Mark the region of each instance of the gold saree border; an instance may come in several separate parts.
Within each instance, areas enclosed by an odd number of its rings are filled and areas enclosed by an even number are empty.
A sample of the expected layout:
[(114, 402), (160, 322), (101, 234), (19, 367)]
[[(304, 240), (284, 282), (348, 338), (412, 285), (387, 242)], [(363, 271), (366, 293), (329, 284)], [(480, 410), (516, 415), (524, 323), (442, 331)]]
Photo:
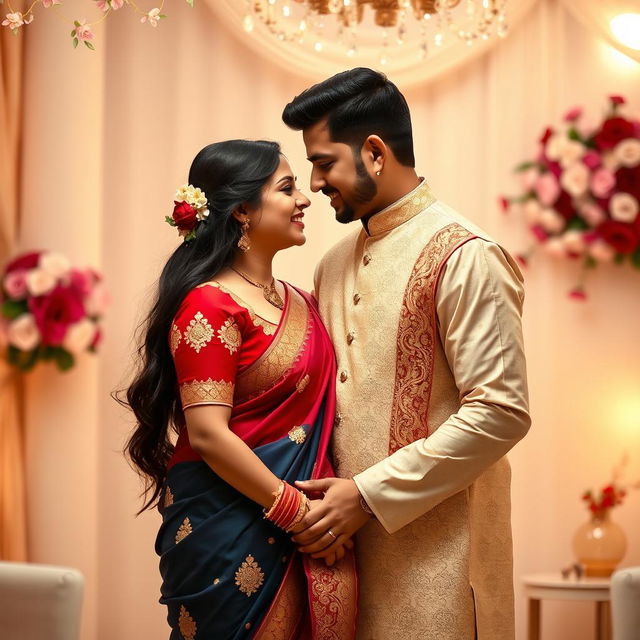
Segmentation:
[(280, 329), (267, 349), (255, 362), (237, 376), (235, 392), (236, 404), (258, 395), (267, 390), (288, 374), (300, 357), (308, 338), (310, 326), (310, 315), (306, 300), (292, 287), (287, 285), (289, 295), (289, 303), (284, 312)]
[(295, 634), (299, 627), (306, 610), (306, 597), (307, 591), (305, 578), (300, 558), (295, 554), (291, 561), (283, 582), (270, 608), (252, 640), (293, 640)]
[(200, 404), (220, 404), (233, 406), (234, 390), (234, 383), (223, 380), (216, 381), (209, 377), (207, 380), (195, 380), (180, 384), (180, 394), (183, 409)]
[(312, 558), (306, 559), (311, 584), (310, 593), (310, 602), (315, 640), (351, 640), (355, 638), (358, 607), (358, 586), (354, 552), (348, 551), (344, 558), (331, 567), (327, 566), (322, 559), (316, 560)]
[(390, 424), (389, 454), (419, 439), (428, 435), (428, 412), (432, 387), (437, 331), (435, 301), (437, 284), (442, 267), (453, 251), (476, 236), (456, 222), (437, 231), (421, 252), (415, 263), (405, 291), (398, 329), (396, 352), (396, 372)]

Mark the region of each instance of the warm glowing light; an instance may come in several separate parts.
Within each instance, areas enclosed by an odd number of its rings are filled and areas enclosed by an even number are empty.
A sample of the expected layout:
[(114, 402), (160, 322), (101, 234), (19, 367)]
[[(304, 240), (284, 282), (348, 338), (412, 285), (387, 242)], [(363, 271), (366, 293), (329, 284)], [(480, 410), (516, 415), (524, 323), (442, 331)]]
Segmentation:
[(636, 50), (640, 50), (640, 14), (633, 13), (619, 15), (613, 18), (610, 23), (611, 30), (618, 41), (622, 44), (628, 47)]

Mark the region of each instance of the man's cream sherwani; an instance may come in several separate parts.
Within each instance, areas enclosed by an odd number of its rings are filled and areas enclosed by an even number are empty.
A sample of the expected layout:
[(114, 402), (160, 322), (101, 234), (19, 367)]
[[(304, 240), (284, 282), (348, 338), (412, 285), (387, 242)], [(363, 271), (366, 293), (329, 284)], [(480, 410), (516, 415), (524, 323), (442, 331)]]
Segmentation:
[(521, 325), (523, 296), (522, 275), (511, 257), (479, 228), (433, 197), (425, 181), (413, 191), (369, 220), (369, 233), (361, 228), (331, 249), (317, 268), (315, 287), (321, 312), (333, 340), (338, 362), (337, 392), (338, 414), (334, 440), (334, 456), (339, 477), (352, 477), (376, 516), (357, 535), (357, 553), (361, 582), (359, 640), (473, 640), (477, 629), (477, 640), (512, 640), (514, 636), (511, 532), (510, 527), (510, 469), (505, 453), (526, 434), (530, 424)]

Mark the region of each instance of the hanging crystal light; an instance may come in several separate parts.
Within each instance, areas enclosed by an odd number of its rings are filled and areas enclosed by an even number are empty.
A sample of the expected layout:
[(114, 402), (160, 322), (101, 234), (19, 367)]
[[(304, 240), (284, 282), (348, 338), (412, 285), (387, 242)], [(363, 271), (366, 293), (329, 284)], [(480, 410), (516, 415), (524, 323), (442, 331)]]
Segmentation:
[(472, 46), (474, 42), (496, 36), (503, 38), (507, 35), (506, 8), (507, 0), (246, 0), (247, 6), (244, 22), (245, 29), (249, 32), (257, 21), (261, 21), (272, 35), (280, 40), (306, 44), (317, 52), (323, 51), (323, 42), (339, 43), (344, 49), (345, 56), (351, 58), (357, 57), (360, 37), (366, 28), (369, 46), (373, 32), (378, 39), (380, 65), (387, 64), (395, 48), (418, 42), (420, 59), (426, 57), (431, 46), (440, 47), (450, 38), (458, 38)]

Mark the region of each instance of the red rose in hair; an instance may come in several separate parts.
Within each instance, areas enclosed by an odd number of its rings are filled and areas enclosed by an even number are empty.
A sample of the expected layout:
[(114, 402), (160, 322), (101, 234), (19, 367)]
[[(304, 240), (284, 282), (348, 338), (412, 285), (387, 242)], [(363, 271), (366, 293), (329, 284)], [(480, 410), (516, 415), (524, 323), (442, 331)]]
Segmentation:
[(617, 191), (629, 193), (639, 199), (640, 199), (640, 166), (628, 168), (624, 167), (615, 172)]
[(640, 242), (640, 238), (635, 228), (632, 224), (625, 223), (612, 220), (607, 220), (599, 225), (596, 229), (601, 238), (611, 245), (618, 253), (629, 254), (633, 252)]
[(66, 287), (58, 286), (46, 295), (30, 298), (29, 307), (34, 316), (36, 324), (42, 335), (42, 344), (56, 346), (61, 344), (65, 336), (68, 326), (82, 319), (85, 315), (83, 305), (73, 291)]
[(188, 202), (180, 202), (174, 201), (175, 207), (172, 216), (177, 228), (181, 231), (192, 231), (195, 227), (197, 222), (196, 211)]
[(599, 149), (609, 149), (614, 147), (621, 141), (627, 138), (634, 137), (635, 128), (632, 122), (620, 117), (614, 117), (606, 120), (601, 129), (596, 135), (594, 140)]

